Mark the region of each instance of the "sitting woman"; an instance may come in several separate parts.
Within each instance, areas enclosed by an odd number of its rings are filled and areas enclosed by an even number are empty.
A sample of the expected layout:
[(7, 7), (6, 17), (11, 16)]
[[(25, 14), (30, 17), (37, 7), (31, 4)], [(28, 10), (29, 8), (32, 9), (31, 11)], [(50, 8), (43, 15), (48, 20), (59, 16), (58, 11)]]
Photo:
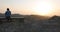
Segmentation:
[(11, 18), (10, 19), (11, 16), (11, 12), (8, 7), (6, 13), (5, 11), (5, 16), (8, 22)]

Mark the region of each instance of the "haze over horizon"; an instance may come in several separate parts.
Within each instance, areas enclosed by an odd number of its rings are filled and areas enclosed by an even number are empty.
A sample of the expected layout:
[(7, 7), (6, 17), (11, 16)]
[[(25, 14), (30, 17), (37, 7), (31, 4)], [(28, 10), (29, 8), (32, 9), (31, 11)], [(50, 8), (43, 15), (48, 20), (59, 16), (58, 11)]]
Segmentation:
[(4, 13), (6, 10), (6, 8), (10, 8), (11, 12), (14, 14), (15, 13), (27, 15), (35, 14), (39, 15), (50, 16), (56, 15), (60, 16), (60, 0), (0, 0), (0, 5), (1, 3), (0, 8), (0, 13)]

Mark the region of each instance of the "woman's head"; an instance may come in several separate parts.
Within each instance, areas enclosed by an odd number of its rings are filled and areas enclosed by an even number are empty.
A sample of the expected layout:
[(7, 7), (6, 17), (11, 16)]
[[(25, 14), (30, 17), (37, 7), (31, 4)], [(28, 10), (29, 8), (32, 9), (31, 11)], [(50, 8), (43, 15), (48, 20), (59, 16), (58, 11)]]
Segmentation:
[(9, 8), (6, 9), (9, 10)]

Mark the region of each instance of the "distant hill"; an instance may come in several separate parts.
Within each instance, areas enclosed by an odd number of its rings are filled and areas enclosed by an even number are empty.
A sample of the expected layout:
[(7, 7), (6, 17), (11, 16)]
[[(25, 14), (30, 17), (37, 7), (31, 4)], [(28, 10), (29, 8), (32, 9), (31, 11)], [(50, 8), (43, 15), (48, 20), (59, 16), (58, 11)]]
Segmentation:
[(25, 19), (30, 20), (45, 20), (50, 18), (48, 16), (44, 16), (36, 15), (27, 15), (26, 14)]
[(60, 16), (57, 16), (56, 15), (52, 16), (49, 20), (59, 20), (60, 18)]
[[(12, 14), (11, 17), (25, 17), (25, 19), (30, 20), (45, 20), (50, 18), (48, 16), (44, 16), (36, 15), (26, 15), (16, 14)], [(0, 17), (5, 17), (5, 15), (1, 13), (0, 12)]]

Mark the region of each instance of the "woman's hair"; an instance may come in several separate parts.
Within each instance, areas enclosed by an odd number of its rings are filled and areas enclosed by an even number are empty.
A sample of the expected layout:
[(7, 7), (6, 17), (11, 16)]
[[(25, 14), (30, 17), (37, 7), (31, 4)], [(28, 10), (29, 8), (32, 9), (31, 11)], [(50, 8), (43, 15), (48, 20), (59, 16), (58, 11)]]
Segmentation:
[(9, 8), (6, 9), (9, 10)]

